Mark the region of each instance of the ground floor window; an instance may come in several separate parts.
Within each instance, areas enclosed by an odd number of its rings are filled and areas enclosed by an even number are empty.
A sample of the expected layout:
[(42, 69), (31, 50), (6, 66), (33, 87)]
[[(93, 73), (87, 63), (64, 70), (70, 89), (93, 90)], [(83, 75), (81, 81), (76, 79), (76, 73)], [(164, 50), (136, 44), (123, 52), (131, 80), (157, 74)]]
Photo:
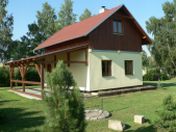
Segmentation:
[(125, 60), (125, 75), (133, 75), (133, 61), (131, 60)]
[(112, 70), (111, 69), (111, 65), (112, 61), (110, 60), (102, 60), (102, 76), (111, 76), (111, 72)]

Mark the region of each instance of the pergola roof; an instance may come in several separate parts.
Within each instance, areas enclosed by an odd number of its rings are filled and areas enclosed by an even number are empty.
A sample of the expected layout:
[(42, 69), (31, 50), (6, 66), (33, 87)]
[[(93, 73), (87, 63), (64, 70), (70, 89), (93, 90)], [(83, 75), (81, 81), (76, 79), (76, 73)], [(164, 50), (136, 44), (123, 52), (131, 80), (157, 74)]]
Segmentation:
[(85, 43), (83, 44), (72, 47), (69, 47), (55, 51), (39, 55), (29, 57), (20, 59), (21, 60), (15, 60), (6, 62), (5, 65), (17, 65), (26, 63), (30, 63), (34, 62), (36, 63), (40, 63), (40, 61), (43, 61), (46, 56), (55, 55), (59, 53), (68, 52), (81, 49), (86, 48), (88, 47), (88, 43)]

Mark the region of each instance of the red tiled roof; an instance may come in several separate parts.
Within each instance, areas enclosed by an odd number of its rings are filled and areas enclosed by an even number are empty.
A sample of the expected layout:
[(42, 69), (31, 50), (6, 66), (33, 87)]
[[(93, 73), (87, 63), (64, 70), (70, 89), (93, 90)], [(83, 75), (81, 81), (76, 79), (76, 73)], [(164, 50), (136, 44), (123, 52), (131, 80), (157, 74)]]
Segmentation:
[(57, 44), (71, 40), (82, 37), (86, 36), (98, 26), (113, 14), (122, 7), (122, 5), (117, 7), (107, 10), (103, 13), (99, 14), (95, 16), (93, 16), (80, 22), (76, 23), (73, 24), (65, 27), (61, 30), (57, 32), (53, 35), (50, 37), (45, 41), (39, 45), (33, 50), (37, 50), (52, 46)]

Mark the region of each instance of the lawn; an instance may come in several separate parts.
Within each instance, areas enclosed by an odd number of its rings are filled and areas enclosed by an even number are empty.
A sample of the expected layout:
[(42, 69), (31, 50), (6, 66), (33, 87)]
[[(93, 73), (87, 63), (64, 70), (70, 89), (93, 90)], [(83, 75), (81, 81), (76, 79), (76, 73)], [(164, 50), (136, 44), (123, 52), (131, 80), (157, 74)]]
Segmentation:
[[(120, 95), (105, 97), (103, 99), (103, 109), (110, 111), (113, 115), (108, 119), (117, 119), (123, 122), (128, 125), (128, 129), (125, 131), (130, 132), (134, 131), (139, 132), (150, 132), (155, 131), (152, 125), (158, 118), (157, 111), (161, 109), (162, 102), (163, 98), (170, 94), (176, 99), (176, 85), (175, 80), (170, 80), (172, 81), (162, 82), (162, 88), (157, 89), (157, 90), (141, 92), (132, 93)], [(4, 132), (14, 131), (41, 131), (44, 124), (45, 119), (45, 115), (44, 111), (45, 107), (44, 102), (40, 101), (33, 100), (29, 100), (9, 92), (7, 88), (0, 88), (0, 131), (6, 131)], [(91, 121), (87, 123), (87, 129), (86, 127), (87, 132), (111, 132), (107, 127), (108, 118), (107, 120), (95, 121)], [(101, 106), (102, 98), (91, 98), (85, 100), (85, 104), (86, 108), (97, 108)], [(143, 114), (150, 122), (143, 125), (137, 125), (133, 123), (133, 116), (136, 114)], [(146, 83), (152, 83), (151, 81)]]

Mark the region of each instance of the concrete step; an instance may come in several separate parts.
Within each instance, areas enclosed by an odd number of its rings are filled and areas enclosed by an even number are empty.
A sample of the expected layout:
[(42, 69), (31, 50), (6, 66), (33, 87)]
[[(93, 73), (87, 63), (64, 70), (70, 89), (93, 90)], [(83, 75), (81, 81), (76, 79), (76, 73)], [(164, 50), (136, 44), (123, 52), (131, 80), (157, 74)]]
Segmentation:
[(151, 90), (155, 90), (156, 88), (156, 86), (148, 85), (146, 86), (140, 86), (136, 87), (124, 88), (109, 90), (103, 91), (98, 92), (98, 96), (107, 96), (119, 94), (127, 93), (140, 91)]

